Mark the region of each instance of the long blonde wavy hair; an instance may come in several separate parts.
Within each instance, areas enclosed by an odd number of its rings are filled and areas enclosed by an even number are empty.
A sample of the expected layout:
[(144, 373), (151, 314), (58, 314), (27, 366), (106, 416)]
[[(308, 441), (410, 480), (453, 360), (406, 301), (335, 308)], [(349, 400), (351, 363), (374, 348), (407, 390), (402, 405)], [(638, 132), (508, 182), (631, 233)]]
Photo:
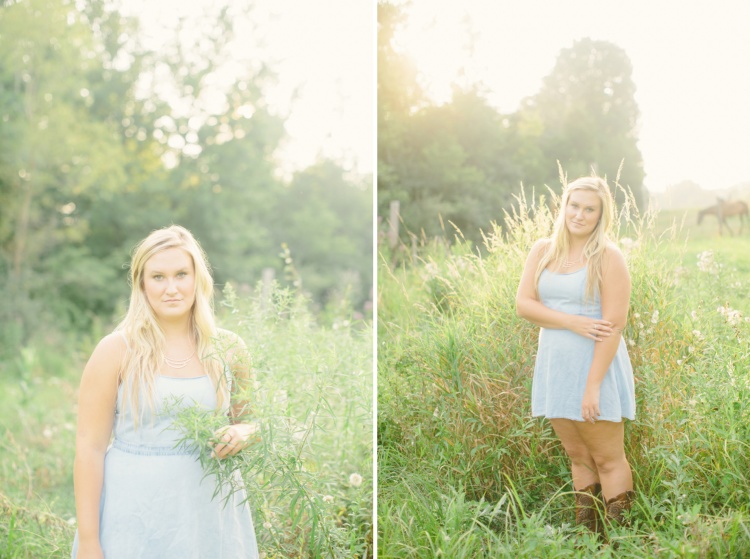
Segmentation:
[(535, 274), (535, 285), (537, 289), (542, 272), (551, 262), (560, 262), (567, 258), (570, 247), (570, 233), (566, 224), (566, 210), (571, 194), (578, 190), (588, 191), (597, 193), (601, 203), (601, 213), (598, 223), (585, 243), (582, 256), (587, 262), (586, 296), (588, 300), (593, 300), (601, 285), (602, 277), (603, 262), (609, 240), (609, 234), (614, 218), (614, 206), (611, 193), (605, 180), (596, 176), (580, 177), (565, 186), (558, 215), (555, 221), (552, 234), (541, 258)]
[(156, 253), (172, 248), (180, 248), (189, 254), (193, 261), (195, 277), (195, 299), (190, 315), (191, 331), (198, 355), (201, 359), (204, 369), (217, 390), (218, 408), (228, 401), (228, 389), (222, 361), (217, 358), (214, 342), (217, 338), (213, 301), (213, 280), (206, 256), (198, 242), (188, 230), (178, 225), (173, 225), (152, 232), (134, 248), (131, 259), (130, 274), (131, 295), (128, 310), (124, 318), (114, 330), (124, 334), (128, 347), (120, 373), (120, 381), (123, 385), (123, 410), (130, 404), (136, 424), (143, 410), (141, 396), (146, 395), (152, 408), (155, 380), (162, 365), (165, 351), (165, 335), (144, 292), (144, 270), (146, 262)]

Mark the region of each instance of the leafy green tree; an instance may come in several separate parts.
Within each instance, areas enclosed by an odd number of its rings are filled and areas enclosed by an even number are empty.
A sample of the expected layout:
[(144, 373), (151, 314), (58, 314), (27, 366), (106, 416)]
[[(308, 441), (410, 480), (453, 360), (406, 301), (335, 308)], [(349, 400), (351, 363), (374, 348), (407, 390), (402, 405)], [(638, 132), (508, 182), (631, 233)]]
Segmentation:
[(540, 143), (544, 156), (544, 177), (547, 184), (556, 186), (558, 173), (556, 161), (560, 161), (567, 174), (572, 178), (590, 173), (592, 168), (599, 174), (613, 180), (623, 160), (620, 184), (631, 188), (639, 202), (642, 198), (644, 173), (642, 157), (637, 144), (639, 111), (634, 97), (635, 85), (632, 79), (632, 65), (624, 50), (612, 43), (585, 38), (575, 42), (572, 47), (562, 50), (552, 71), (545, 79), (539, 93), (526, 100), (520, 112), (522, 119), (539, 121), (543, 127)]
[(346, 178), (342, 169), (330, 161), (323, 161), (296, 174), (281, 199), (273, 214), (277, 216), (274, 237), (278, 247), (284, 242), (289, 248), (294, 266), (302, 279), (302, 288), (313, 296), (316, 301), (336, 303), (344, 296), (358, 309), (371, 297), (372, 277), (372, 189), (370, 180), (364, 178), (361, 183), (353, 183)]
[[(22, 312), (8, 311), (17, 336), (23, 336), (29, 329), (29, 321), (40, 314), (62, 324), (75, 314), (60, 296), (66, 287), (64, 274), (45, 282), (46, 258), (60, 258), (60, 252), (67, 243), (76, 243), (86, 235), (86, 224), (76, 220), (74, 198), (85, 195), (93, 190), (111, 191), (123, 180), (123, 152), (112, 124), (87, 118), (91, 100), (86, 77), (100, 66), (95, 43), (89, 28), (67, 4), (54, 0), (29, 0), (6, 6), (0, 12), (0, 86), (0, 112), (3, 122), (0, 159), (0, 181), (5, 199), (1, 209), (4, 228), (0, 249), (0, 266), (10, 298)], [(96, 262), (87, 260), (81, 277), (90, 277)], [(63, 260), (70, 268), (74, 263)], [(42, 301), (35, 297), (43, 293)], [(84, 257), (85, 251), (76, 254)]]
[[(211, 8), (194, 35), (179, 28), (172, 42), (156, 53), (141, 47), (138, 20), (124, 17), (109, 0), (29, 0), (5, 4), (0, 11), (0, 172), (0, 277), (4, 286), (0, 310), (0, 350), (12, 350), (50, 331), (87, 330), (96, 316), (106, 322), (125, 305), (128, 294), (125, 269), (132, 246), (151, 230), (177, 222), (191, 229), (204, 245), (214, 266), (216, 282), (256, 283), (265, 267), (284, 268), (278, 255), (287, 227), (277, 215), (292, 189), (298, 199), (307, 197), (320, 215), (335, 214), (335, 226), (321, 228), (312, 219), (294, 227), (294, 239), (315, 239), (319, 245), (310, 258), (323, 258), (324, 246), (330, 246), (349, 261), (319, 267), (308, 281), (315, 295), (323, 297), (342, 285), (340, 270), (356, 270), (366, 293), (371, 283), (371, 261), (363, 256), (363, 228), (373, 214), (366, 208), (359, 228), (350, 227), (345, 201), (361, 212), (366, 194), (331, 163), (320, 180), (332, 183), (327, 191), (301, 179), (290, 189), (277, 177), (274, 154), (284, 136), (283, 118), (272, 114), (265, 100), (266, 86), (275, 78), (266, 64), (232, 58), (230, 47), (239, 6), (231, 4)], [(231, 70), (236, 79), (223, 81), (216, 76)], [(341, 247), (342, 240), (327, 235), (349, 235)], [(317, 166), (308, 174), (318, 176)]]

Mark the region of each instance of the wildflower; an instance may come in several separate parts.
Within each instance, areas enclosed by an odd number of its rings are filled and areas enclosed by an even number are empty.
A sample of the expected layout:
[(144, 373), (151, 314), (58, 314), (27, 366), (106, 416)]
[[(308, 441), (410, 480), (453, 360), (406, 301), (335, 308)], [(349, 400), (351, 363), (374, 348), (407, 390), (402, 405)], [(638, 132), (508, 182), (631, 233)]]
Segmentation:
[(644, 327), (644, 325), (641, 321), (640, 323), (639, 321), (638, 326), (639, 329), (643, 329)]
[(697, 265), (700, 271), (707, 273), (716, 274), (718, 271), (719, 266), (714, 260), (713, 251), (709, 250), (697, 254), (698, 260)]
[(676, 362), (678, 366), (681, 366), (683, 362), (683, 360), (682, 359), (678, 359), (680, 360), (676, 360), (678, 361)]
[(653, 324), (657, 324), (659, 317), (659, 311), (657, 310), (655, 310), (652, 315), (651, 322)]
[(333, 496), (329, 495), (325, 495), (322, 500), (326, 503), (332, 503), (333, 501)]
[(269, 522), (267, 521), (263, 523), (263, 528), (269, 530), (272, 528), (272, 524)]
[(72, 517), (67, 520), (67, 523), (72, 526), (76, 525), (77, 520), (76, 517)]
[(736, 326), (743, 320), (741, 311), (733, 309), (729, 307), (720, 306), (716, 310), (725, 317), (728, 323)]
[(633, 346), (635, 345), (635, 341), (631, 338), (632, 339), (628, 339), (627, 342), (628, 345)]
[(694, 351), (694, 347), (693, 346), (689, 346), (688, 348), (688, 352), (691, 353), (695, 352)]
[(634, 316), (636, 319), (640, 319), (640, 313), (635, 313)]
[(693, 330), (692, 332), (694, 336), (698, 339), (703, 339), (702, 333), (698, 330)]
[(627, 237), (623, 237), (620, 241), (622, 248), (624, 254), (627, 255), (632, 249), (639, 244), (632, 239)]
[(362, 476), (360, 474), (356, 473), (352, 473), (349, 477), (349, 483), (354, 487), (358, 487), (362, 484), (363, 480)]
[(693, 320), (697, 320), (698, 318), (697, 312), (693, 310), (692, 312), (691, 310), (691, 317)]
[(438, 276), (439, 269), (437, 265), (433, 262), (428, 262), (424, 268), (424, 273), (419, 273), (424, 281), (428, 281)]

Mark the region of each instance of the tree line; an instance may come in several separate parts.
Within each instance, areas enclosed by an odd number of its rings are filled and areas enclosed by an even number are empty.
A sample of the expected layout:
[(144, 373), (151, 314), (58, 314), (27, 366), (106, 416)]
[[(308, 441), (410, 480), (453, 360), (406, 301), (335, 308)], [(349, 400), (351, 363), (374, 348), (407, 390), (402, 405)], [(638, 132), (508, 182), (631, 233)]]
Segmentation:
[(133, 245), (154, 229), (175, 223), (188, 227), (201, 242), (210, 259), (218, 286), (228, 281), (253, 289), (264, 268), (274, 268), (279, 282), (297, 285), (320, 308), (345, 298), (358, 310), (372, 297), (372, 187), (367, 178), (352, 178), (336, 162), (323, 160), (282, 180), (273, 154), (284, 139), (284, 118), (270, 111), (265, 90), (275, 79), (273, 69), (259, 60), (241, 67), (231, 85), (216, 87), (218, 74), (225, 69), (238, 10), (229, 3), (213, 12), (203, 30), (188, 42), (177, 37), (160, 52), (144, 47), (138, 20), (124, 15), (109, 0), (26, 0), (0, 3), (0, 269), (5, 295), (0, 306), (0, 345), (9, 349), (26, 343), (41, 330), (86, 330), (98, 316), (107, 322), (123, 309), (128, 293), (126, 268)]
[(466, 238), (481, 243), (481, 230), (487, 230), (493, 221), (502, 224), (503, 210), (510, 210), (518, 194), (546, 194), (546, 186), (560, 192), (558, 161), (570, 179), (592, 172), (614, 180), (622, 163), (619, 184), (631, 189), (638, 203), (643, 203), (643, 160), (637, 145), (638, 106), (635, 101), (631, 62), (622, 48), (608, 42), (583, 39), (562, 50), (539, 92), (523, 100), (515, 113), (503, 114), (488, 104), (481, 83), (462, 88), (454, 86), (452, 101), (442, 105), (432, 104), (420, 88), (417, 69), (408, 56), (394, 48), (394, 38), (407, 19), (402, 7), (382, 0), (378, 5), (378, 217), (387, 221), (390, 202), (397, 199), (401, 205), (402, 234), (438, 236), (447, 222), (455, 224)]

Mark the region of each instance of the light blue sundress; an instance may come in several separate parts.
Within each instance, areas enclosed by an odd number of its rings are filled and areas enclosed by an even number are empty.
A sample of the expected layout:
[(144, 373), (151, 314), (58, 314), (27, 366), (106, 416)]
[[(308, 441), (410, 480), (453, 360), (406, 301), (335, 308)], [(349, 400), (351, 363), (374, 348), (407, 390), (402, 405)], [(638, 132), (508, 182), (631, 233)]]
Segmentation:
[[(223, 492), (214, 497), (215, 481), (214, 476), (205, 477), (197, 457), (185, 450), (175, 449), (175, 444), (182, 436), (171, 428), (172, 416), (163, 413), (163, 405), (180, 397), (185, 405), (195, 405), (214, 410), (217, 404), (215, 389), (208, 376), (185, 378), (158, 376), (155, 383), (154, 413), (146, 403), (137, 429), (134, 428), (130, 405), (122, 409), (122, 384), (118, 391), (113, 442), (105, 456), (103, 485), (100, 509), (100, 537), (105, 559), (258, 559), (258, 553), (254, 528), (244, 490), (235, 493), (225, 506)], [(76, 532), (71, 557), (77, 557), (78, 537)]]
[[(549, 418), (565, 418), (582, 422), (581, 405), (596, 342), (565, 329), (541, 328), (539, 338), (532, 388), (532, 417), (543, 416)], [(600, 300), (597, 292), (593, 301), (585, 300), (586, 271), (585, 267), (572, 273), (555, 273), (544, 269), (539, 280), (538, 290), (541, 303), (551, 309), (567, 313), (597, 318), (602, 318)], [(621, 337), (619, 347), (603, 380), (600, 391), (600, 420), (619, 422), (624, 418), (633, 420), (635, 416), (635, 397), (633, 371), (624, 340)]]

